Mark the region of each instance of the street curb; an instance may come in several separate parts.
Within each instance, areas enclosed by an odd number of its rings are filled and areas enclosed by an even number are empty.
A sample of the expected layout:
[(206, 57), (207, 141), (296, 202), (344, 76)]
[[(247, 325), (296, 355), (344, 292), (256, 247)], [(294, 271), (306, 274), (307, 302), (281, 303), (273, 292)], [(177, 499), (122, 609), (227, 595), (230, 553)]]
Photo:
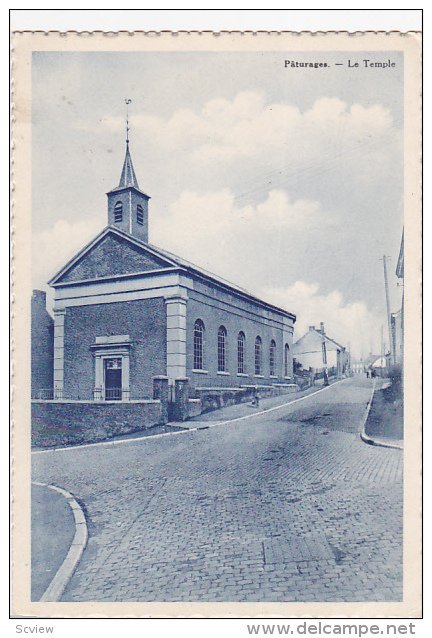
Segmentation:
[(393, 449), (397, 449), (403, 451), (403, 446), (399, 444), (395, 443), (391, 443), (381, 439), (372, 438), (367, 435), (362, 431), (360, 434), (360, 438), (364, 441), (363, 442), (369, 445)]
[(48, 454), (80, 449), (86, 449), (94, 447), (110, 447), (130, 443), (134, 443), (142, 441), (187, 434), (194, 432), (213, 428), (222, 425), (227, 425), (231, 423), (248, 419), (270, 412), (274, 411), (316, 395), (346, 380), (342, 379), (321, 388), (314, 392), (299, 398), (292, 400), (280, 405), (269, 408), (250, 414), (223, 421), (211, 422), (206, 422), (206, 425), (196, 426), (172, 432), (167, 432), (158, 434), (124, 439), (99, 441), (92, 443), (35, 450), (31, 451), (31, 455)]
[(48, 488), (60, 494), (65, 498), (73, 513), (75, 524), (75, 534), (66, 557), (46, 590), (40, 599), (40, 602), (55, 602), (59, 600), (72, 576), (81, 557), (87, 542), (88, 536), (88, 531), (84, 512), (72, 494), (61, 488), (54, 485), (37, 482), (31, 482), (36, 486)]
[(370, 398), (366, 407), (363, 422), (362, 428), (359, 435), (361, 440), (365, 443), (372, 446), (388, 448), (393, 449), (397, 449), (403, 451), (403, 445), (396, 443), (388, 442), (382, 439), (377, 438), (373, 438), (367, 435), (365, 431), (366, 425), (370, 411), (375, 391), (376, 385), (376, 381), (374, 381)]

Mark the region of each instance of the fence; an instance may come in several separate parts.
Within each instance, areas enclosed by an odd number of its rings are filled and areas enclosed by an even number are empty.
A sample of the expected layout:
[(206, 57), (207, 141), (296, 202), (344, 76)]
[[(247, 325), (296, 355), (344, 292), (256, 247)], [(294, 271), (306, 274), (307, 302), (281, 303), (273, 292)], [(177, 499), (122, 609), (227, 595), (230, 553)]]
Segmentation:
[(31, 398), (34, 400), (43, 400), (47, 401), (54, 400), (63, 400), (63, 389), (50, 388), (44, 389), (32, 390), (32, 394)]
[(95, 401), (99, 401), (103, 400), (108, 401), (114, 400), (115, 401), (130, 401), (130, 389), (123, 389), (120, 387), (113, 387), (111, 388), (96, 388), (93, 392), (93, 397)]
[[(115, 388), (96, 388), (93, 390), (92, 397), (83, 396), (78, 393), (67, 393), (62, 389), (52, 388), (32, 390), (32, 400), (57, 401), (81, 401), (79, 400), (89, 401), (93, 399), (95, 401), (129, 401), (131, 397), (129, 389)], [(133, 397), (137, 400), (144, 400), (150, 398), (147, 396), (141, 397)]]

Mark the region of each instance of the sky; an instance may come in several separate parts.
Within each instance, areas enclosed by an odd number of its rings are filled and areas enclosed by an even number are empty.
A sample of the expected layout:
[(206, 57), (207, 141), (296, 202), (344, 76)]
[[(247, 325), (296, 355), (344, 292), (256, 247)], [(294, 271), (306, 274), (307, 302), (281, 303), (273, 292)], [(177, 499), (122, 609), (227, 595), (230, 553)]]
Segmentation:
[[(389, 255), (391, 311), (399, 310), (401, 293), (394, 275), (403, 223), (403, 54), (391, 51), (382, 53), (201, 53), (110, 53), (86, 53), (34, 52), (32, 64), (32, 175), (33, 287), (48, 290), (47, 280), (107, 224), (106, 192), (118, 184), (125, 151), (125, 98), (130, 98), (130, 148), (140, 188), (150, 196), (149, 241), (179, 255), (298, 315), (294, 335), (298, 339), (308, 327), (324, 321), (328, 335), (350, 347), (355, 357), (381, 352), (381, 325), (387, 342), (382, 256)], [(285, 67), (284, 60), (326, 62), (328, 67), (314, 68)], [(394, 68), (365, 68), (361, 60), (395, 61)], [(347, 68), (348, 58), (360, 66)]]

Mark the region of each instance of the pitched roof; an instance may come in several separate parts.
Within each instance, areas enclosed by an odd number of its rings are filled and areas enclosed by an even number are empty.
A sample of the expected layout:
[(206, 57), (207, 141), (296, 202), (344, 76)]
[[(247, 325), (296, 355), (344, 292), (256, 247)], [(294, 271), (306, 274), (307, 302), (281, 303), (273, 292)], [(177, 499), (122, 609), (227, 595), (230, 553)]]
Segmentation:
[[(149, 253), (157, 257), (161, 257), (154, 250), (143, 242), (113, 226), (107, 226), (90, 242), (83, 247), (75, 256), (66, 263), (64, 267), (57, 272), (47, 283), (52, 286), (61, 285), (68, 282), (59, 281), (70, 271), (89, 253), (109, 235), (114, 235), (128, 241), (136, 247), (140, 248), (147, 247), (147, 254)], [(167, 267), (172, 267), (176, 268), (178, 265), (164, 256), (162, 258), (166, 264)], [(126, 273), (124, 274), (132, 276), (132, 273)], [(70, 282), (71, 284), (78, 282)]]
[(145, 246), (147, 245), (162, 257), (175, 261), (181, 267), (206, 279), (211, 280), (223, 286), (231, 289), (248, 297), (254, 301), (278, 311), (296, 320), (296, 316), (292, 313), (259, 298), (247, 290), (233, 283), (228, 280), (217, 275), (199, 266), (164, 249), (157, 247), (152, 244), (142, 244)]
[(343, 349), (344, 350), (345, 350), (345, 346), (343, 346), (339, 343), (333, 339), (329, 337), (326, 334), (324, 335), (327, 340), (332, 342), (333, 343), (338, 347)]
[(371, 365), (382, 356), (380, 355), (374, 354), (370, 354), (363, 360), (363, 364), (366, 366), (370, 366)]
[(301, 341), (309, 334), (313, 332), (317, 334), (324, 340), (328, 341), (332, 343), (343, 350), (347, 349), (346, 348), (333, 339), (331, 338), (326, 334), (321, 332), (321, 330), (315, 328), (311, 328), (294, 343), (294, 345), (298, 344)]
[(115, 234), (130, 242), (148, 252), (168, 262), (167, 267), (172, 267), (187, 271), (192, 274), (215, 283), (253, 301), (290, 317), (295, 323), (296, 317), (294, 314), (261, 299), (257, 297), (245, 289), (238, 286), (221, 277), (210, 272), (170, 252), (153, 245), (144, 242), (134, 237), (114, 226), (107, 226), (88, 244), (82, 249), (57, 273), (48, 282), (50, 286), (61, 285), (60, 279), (87, 253), (107, 235), (111, 233)]

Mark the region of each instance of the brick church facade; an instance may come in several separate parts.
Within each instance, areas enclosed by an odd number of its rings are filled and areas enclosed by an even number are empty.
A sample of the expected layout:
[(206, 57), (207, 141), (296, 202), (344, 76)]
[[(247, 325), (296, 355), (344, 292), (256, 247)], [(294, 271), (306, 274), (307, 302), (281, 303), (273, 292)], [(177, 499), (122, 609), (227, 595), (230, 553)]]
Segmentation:
[(119, 185), (108, 193), (108, 225), (48, 282), (55, 288), (54, 317), (54, 391), (58, 398), (77, 400), (137, 400), (152, 396), (152, 378), (166, 375), (172, 387), (176, 379), (189, 378), (190, 390), (290, 383), (293, 377), (292, 350), (295, 315), (261, 300), (244, 290), (150, 243), (148, 233), (148, 196), (139, 188), (128, 144)]

